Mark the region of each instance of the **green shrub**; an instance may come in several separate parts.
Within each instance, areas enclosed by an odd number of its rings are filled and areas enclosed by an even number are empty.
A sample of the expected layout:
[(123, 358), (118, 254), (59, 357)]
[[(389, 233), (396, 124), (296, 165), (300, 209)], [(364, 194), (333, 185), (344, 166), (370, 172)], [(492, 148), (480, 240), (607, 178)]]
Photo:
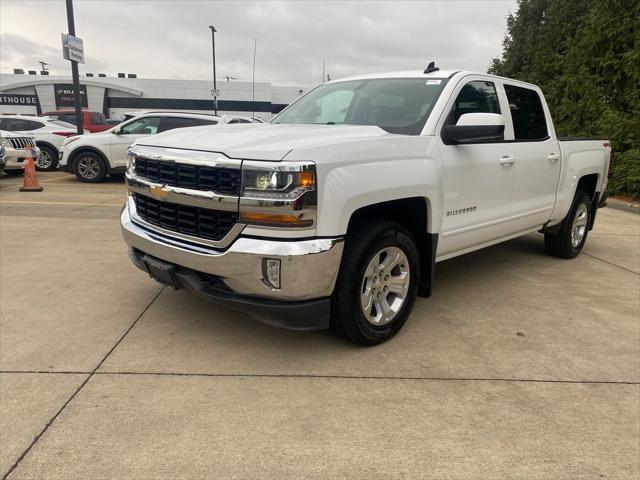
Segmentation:
[(615, 195), (630, 195), (635, 199), (640, 199), (640, 149), (632, 149), (619, 154), (614, 153), (608, 189), (610, 194)]

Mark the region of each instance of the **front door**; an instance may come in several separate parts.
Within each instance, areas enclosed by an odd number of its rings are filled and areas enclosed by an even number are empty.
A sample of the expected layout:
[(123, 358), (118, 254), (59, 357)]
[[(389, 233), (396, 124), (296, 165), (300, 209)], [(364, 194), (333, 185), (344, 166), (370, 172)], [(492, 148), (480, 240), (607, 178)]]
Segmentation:
[[(515, 181), (515, 174), (506, 143), (501, 141), (459, 145), (448, 145), (439, 137), (444, 169), (443, 187), (444, 191), (444, 211), (437, 256), (441, 258), (453, 253), (474, 249), (487, 242), (509, 235), (512, 231), (509, 220), (513, 213), (511, 200)], [(445, 125), (455, 125), (460, 116), (467, 113), (504, 113), (500, 103), (496, 84), (481, 77), (472, 77), (464, 79), (452, 96), (453, 100), (447, 108), (450, 113), (442, 120), (437, 132)]]

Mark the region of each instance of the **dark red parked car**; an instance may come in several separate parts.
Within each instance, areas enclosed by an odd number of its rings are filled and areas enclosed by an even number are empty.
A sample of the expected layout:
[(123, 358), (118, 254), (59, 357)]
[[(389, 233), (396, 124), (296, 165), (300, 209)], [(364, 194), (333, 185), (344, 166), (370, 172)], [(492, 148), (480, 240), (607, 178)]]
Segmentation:
[[(83, 125), (83, 129), (87, 132), (95, 133), (107, 130), (113, 127), (113, 125), (108, 124), (103, 113), (90, 111), (82, 111)], [(76, 118), (74, 110), (57, 110), (43, 113), (42, 116), (46, 116), (69, 123), (76, 125)]]

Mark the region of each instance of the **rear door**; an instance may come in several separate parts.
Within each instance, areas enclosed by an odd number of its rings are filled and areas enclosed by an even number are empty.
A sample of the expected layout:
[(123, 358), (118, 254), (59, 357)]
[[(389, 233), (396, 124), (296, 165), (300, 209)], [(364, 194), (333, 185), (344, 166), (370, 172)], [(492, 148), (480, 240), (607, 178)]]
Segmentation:
[[(158, 133), (161, 121), (161, 117), (157, 116), (147, 116), (135, 119), (125, 124), (118, 128), (120, 134), (111, 133), (110, 146), (111, 157), (110, 161), (112, 167), (117, 167), (126, 165), (127, 151), (129, 147), (135, 140), (149, 136)], [(100, 133), (103, 135), (108, 133)]]
[(513, 213), (511, 200), (515, 177), (515, 172), (510, 163), (504, 159), (509, 155), (508, 145), (503, 141), (496, 141), (459, 145), (449, 145), (444, 142), (441, 135), (442, 128), (447, 125), (454, 125), (462, 114), (475, 112), (504, 114), (506, 103), (498, 91), (498, 86), (494, 79), (477, 76), (464, 78), (456, 88), (446, 109), (446, 118), (440, 120), (437, 130), (437, 134), (443, 160), (444, 174), (443, 182), (444, 190), (444, 215), (438, 249), (438, 256), (475, 248), (487, 242), (509, 235), (512, 231), (509, 220)]
[(522, 230), (542, 225), (550, 219), (555, 204), (561, 165), (559, 145), (555, 136), (547, 107), (540, 92), (530, 86), (518, 85), (504, 80), (504, 89), (509, 106), (509, 114), (513, 126), (514, 140), (510, 146), (514, 161), (515, 181), (513, 195), (514, 218), (513, 225)]

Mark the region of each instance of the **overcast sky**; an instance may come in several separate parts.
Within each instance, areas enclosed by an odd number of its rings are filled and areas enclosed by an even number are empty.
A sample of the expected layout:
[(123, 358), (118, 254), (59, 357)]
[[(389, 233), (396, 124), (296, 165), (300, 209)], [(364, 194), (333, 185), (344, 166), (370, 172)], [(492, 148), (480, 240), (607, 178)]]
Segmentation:
[[(322, 59), (326, 58), (326, 71), (334, 78), (355, 74), (394, 70), (415, 70), (424, 68), (433, 59), (439, 67), (486, 71), (493, 57), (499, 56), (508, 13), (516, 10), (516, 0), (418, 1), (295, 1), (261, 2), (238, 0), (234, 1), (74, 0), (76, 35), (84, 40), (86, 65), (80, 65), (80, 72), (106, 73), (111, 77), (118, 72), (133, 73), (146, 78), (211, 79), (211, 37), (208, 25), (216, 26), (216, 59), (218, 80), (230, 76), (250, 81), (254, 39), (257, 38), (256, 81), (307, 86), (319, 82), (322, 76)], [(67, 32), (65, 0), (0, 0), (0, 68), (3, 73), (11, 72), (13, 68), (39, 70), (38, 60), (49, 62), (51, 74), (70, 74), (70, 64), (62, 59), (60, 32)]]

